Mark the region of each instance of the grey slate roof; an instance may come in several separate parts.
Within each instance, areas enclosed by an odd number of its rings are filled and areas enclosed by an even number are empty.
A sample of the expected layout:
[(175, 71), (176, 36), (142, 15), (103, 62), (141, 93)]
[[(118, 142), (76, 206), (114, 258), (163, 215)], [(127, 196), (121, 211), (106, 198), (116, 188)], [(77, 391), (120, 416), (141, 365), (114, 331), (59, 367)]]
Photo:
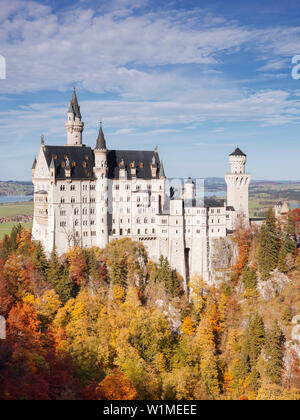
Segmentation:
[[(68, 158), (71, 168), (71, 179), (94, 179), (93, 169), (94, 167), (94, 152), (90, 147), (84, 146), (80, 147), (76, 146), (45, 146), (43, 151), (49, 168), (52, 160), (53, 160), (55, 168), (55, 175), (56, 179), (66, 179), (64, 164), (65, 165)], [(128, 179), (131, 179), (130, 163), (135, 162), (136, 172), (136, 177), (143, 179), (152, 179), (151, 168), (153, 157), (158, 168), (157, 175), (158, 179), (164, 171), (161, 166), (158, 154), (153, 151), (116, 150), (107, 150), (108, 179), (119, 179), (119, 169), (122, 164), (126, 170)], [(72, 162), (76, 163), (75, 167)], [(83, 164), (85, 161), (85, 168)]]
[(74, 87), (73, 92), (73, 94), (69, 109), (71, 109), (71, 105), (72, 106), (73, 111), (76, 117), (80, 118), (81, 120), (80, 106), (79, 106), (76, 94), (76, 91)]
[(229, 155), (232, 156), (246, 156), (246, 154), (242, 152), (240, 148), (238, 147)]
[[(124, 162), (124, 166), (127, 172), (128, 179), (132, 179), (131, 178), (130, 164), (135, 162), (136, 172), (136, 177), (146, 179), (152, 179), (151, 168), (153, 156), (155, 158), (155, 162), (159, 169), (160, 166), (160, 162), (158, 154), (153, 151), (145, 151), (123, 150), (108, 150), (107, 155), (108, 174), (108, 178), (113, 179), (119, 179), (119, 167), (123, 159)], [(159, 178), (159, 171), (157, 171), (157, 178)]]
[(102, 150), (106, 150), (106, 142), (102, 128), (102, 124), (101, 122), (99, 132), (96, 145), (96, 149)]
[[(50, 167), (51, 162), (53, 158), (55, 169), (55, 177), (58, 179), (65, 179), (65, 169), (62, 165), (66, 165), (66, 158), (68, 158), (70, 162), (71, 170), (71, 178), (76, 179), (93, 179), (94, 177), (93, 173), (94, 161), (94, 153), (90, 147), (64, 146), (45, 146), (44, 151), (48, 167)], [(73, 162), (77, 163), (73, 166)], [(85, 161), (85, 167), (83, 166)]]

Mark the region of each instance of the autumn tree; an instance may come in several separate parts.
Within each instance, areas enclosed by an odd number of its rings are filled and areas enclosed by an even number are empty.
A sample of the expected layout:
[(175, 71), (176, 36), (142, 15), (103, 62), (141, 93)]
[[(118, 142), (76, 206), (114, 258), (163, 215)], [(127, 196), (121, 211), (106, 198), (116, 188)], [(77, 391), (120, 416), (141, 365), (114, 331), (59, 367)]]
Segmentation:
[(137, 393), (133, 385), (126, 377), (123, 372), (122, 372), (117, 369), (115, 369), (99, 384), (99, 390), (103, 397), (103, 399), (110, 400), (133, 400), (137, 397)]

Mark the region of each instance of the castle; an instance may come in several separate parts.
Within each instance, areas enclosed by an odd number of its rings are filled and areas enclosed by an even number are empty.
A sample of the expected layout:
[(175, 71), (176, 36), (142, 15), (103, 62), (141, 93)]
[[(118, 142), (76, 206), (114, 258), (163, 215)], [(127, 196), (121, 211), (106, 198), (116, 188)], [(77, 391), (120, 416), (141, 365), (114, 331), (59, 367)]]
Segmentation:
[(59, 254), (63, 254), (72, 246), (90, 247), (94, 246), (102, 248), (111, 240), (127, 237), (143, 243), (150, 258), (157, 261), (161, 255), (167, 257), (171, 265), (183, 276), (185, 287), (191, 274), (201, 274), (205, 281), (211, 282), (210, 252), (216, 238), (224, 238), (233, 232), (238, 218), (242, 217), (245, 223), (249, 221), (248, 208), (248, 190), (250, 175), (245, 172), (246, 156), (238, 147), (229, 155), (231, 172), (225, 175), (227, 186), (227, 203), (205, 202), (197, 197), (198, 192), (194, 182), (190, 177), (183, 182), (182, 188), (171, 188), (171, 196), (169, 200), (168, 181), (156, 147), (153, 151), (110, 150), (106, 142), (101, 123), (95, 149), (82, 145), (82, 135), (84, 127), (75, 89), (67, 114), (66, 128), (67, 134), (67, 144), (63, 146), (47, 146), (42, 135), (40, 151), (32, 166), (32, 178), (34, 186), (34, 216), (32, 234), (33, 240), (41, 241), (46, 252), (50, 253), (54, 247)]

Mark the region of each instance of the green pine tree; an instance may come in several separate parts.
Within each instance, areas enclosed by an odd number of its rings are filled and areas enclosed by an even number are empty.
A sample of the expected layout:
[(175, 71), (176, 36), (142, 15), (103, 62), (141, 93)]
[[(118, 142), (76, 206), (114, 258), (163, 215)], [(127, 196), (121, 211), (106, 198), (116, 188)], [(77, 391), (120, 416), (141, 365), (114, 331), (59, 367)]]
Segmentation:
[(283, 356), (282, 345), (284, 341), (284, 337), (279, 325), (275, 320), (270, 330), (267, 334), (266, 341), (264, 349), (266, 362), (265, 363), (265, 372), (270, 381), (274, 383), (279, 384), (280, 383), (283, 366)]
[(259, 271), (263, 280), (267, 280), (270, 276), (270, 272), (274, 270), (277, 267), (280, 242), (276, 224), (276, 220), (272, 209), (269, 209), (267, 213), (266, 220), (264, 224), (261, 228), (259, 238), (258, 259), (258, 263)]
[(34, 251), (32, 256), (32, 260), (37, 270), (38, 269), (39, 270), (41, 274), (46, 275), (49, 265), (48, 266), (48, 261), (44, 252), (43, 247), (40, 241), (38, 241), (34, 243)]
[(19, 222), (17, 225), (13, 226), (12, 231), (11, 229), (10, 240), (10, 246), (12, 251), (17, 250), (18, 247), (17, 240), (18, 235), (20, 235), (22, 231), (22, 226)]
[(242, 277), (245, 288), (254, 289), (256, 288), (257, 282), (257, 278), (256, 271), (254, 268), (246, 266), (243, 272), (243, 277)]

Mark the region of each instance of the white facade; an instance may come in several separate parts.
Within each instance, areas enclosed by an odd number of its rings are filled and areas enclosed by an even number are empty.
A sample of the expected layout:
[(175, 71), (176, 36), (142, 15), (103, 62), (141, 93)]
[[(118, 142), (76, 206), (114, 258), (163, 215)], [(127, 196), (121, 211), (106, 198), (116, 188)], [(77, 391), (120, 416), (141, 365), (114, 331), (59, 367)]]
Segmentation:
[[(185, 182), (182, 197), (172, 199), (168, 202), (164, 170), (157, 151), (117, 151), (107, 149), (101, 125), (95, 150), (82, 145), (82, 135), (83, 127), (75, 91), (70, 105), (66, 125), (68, 140), (66, 146), (45, 146), (43, 137), (38, 158), (34, 163), (32, 171), (34, 188), (34, 206), (33, 239), (41, 241), (48, 254), (55, 247), (59, 255), (67, 252), (69, 247), (77, 245), (84, 247), (96, 246), (102, 248), (111, 240), (126, 237), (143, 243), (151, 259), (157, 261), (161, 255), (166, 256), (172, 266), (183, 276), (185, 283), (192, 274), (201, 274), (205, 281), (211, 282), (210, 251), (214, 238), (225, 237), (233, 231), (236, 216), (241, 210), (248, 216), (248, 186), (251, 176), (245, 173), (245, 154), (230, 156), (231, 173), (225, 175), (228, 188), (228, 203), (217, 207), (208, 207), (204, 205), (197, 205), (195, 187), (190, 178)], [(73, 123), (82, 130), (70, 130)], [(237, 149), (234, 153), (243, 153)]]

